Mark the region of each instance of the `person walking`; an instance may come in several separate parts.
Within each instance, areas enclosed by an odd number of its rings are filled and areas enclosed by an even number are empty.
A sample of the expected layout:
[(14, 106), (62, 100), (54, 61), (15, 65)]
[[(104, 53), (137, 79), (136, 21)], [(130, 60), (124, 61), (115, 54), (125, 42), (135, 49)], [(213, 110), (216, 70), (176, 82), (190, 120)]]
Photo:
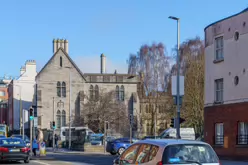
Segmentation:
[(34, 139), (32, 143), (32, 149), (34, 156), (38, 155), (36, 154), (36, 150), (38, 149), (38, 143), (36, 139)]
[(55, 145), (55, 150), (58, 150), (58, 142), (59, 138), (58, 140), (58, 135), (56, 134), (54, 135)]

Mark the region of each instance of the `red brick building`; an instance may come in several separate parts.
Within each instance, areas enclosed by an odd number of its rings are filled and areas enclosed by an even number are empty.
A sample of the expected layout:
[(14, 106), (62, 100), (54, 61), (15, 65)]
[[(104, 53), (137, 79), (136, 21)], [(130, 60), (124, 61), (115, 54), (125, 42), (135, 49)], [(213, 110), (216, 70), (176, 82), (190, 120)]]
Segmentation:
[(7, 121), (8, 115), (8, 85), (4, 80), (0, 80), (0, 123), (3, 123)]
[(241, 158), (248, 158), (248, 8), (239, 13), (211, 24), (205, 28), (205, 94), (204, 101), (205, 99), (204, 118), (204, 137), (205, 141), (213, 146), (218, 155), (223, 156)]

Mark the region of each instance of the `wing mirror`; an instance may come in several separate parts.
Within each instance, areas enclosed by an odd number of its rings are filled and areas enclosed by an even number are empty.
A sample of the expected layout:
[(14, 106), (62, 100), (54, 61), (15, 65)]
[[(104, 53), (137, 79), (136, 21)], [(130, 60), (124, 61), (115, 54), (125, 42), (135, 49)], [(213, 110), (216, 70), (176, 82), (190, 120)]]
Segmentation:
[(115, 159), (114, 159), (113, 163), (115, 164), (113, 165), (119, 165), (120, 161), (119, 157)]

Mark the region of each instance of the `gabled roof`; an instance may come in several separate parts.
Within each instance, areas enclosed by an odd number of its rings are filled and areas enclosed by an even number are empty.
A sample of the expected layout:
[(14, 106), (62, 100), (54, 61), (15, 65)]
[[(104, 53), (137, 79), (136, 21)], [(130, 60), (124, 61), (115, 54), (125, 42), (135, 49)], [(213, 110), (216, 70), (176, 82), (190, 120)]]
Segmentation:
[(63, 49), (64, 48), (59, 48), (49, 60), (40, 71), (36, 76), (37, 78), (40, 74), (46, 67), (50, 62), (57, 54), (59, 51), (60, 49), (62, 51), (69, 60), (73, 66), (83, 78), (86, 82), (86, 77), (85, 79), (84, 75), (78, 67), (70, 57)]
[(248, 8), (245, 9), (238, 13), (230, 16), (217, 21), (213, 23), (212, 23), (204, 28), (204, 31), (209, 27), (215, 24), (223, 21), (230, 18), (234, 17), (243, 13), (248, 12)]

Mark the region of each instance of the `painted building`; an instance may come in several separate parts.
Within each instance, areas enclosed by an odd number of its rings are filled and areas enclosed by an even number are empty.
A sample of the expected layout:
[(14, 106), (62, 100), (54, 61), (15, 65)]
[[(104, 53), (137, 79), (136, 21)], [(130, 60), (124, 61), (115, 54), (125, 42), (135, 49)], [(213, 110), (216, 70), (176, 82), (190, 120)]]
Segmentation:
[[(71, 106), (73, 116), (77, 116), (83, 114), (83, 104), (86, 100), (82, 95), (93, 96), (95, 92), (99, 92), (100, 90), (111, 91), (117, 91), (119, 100), (127, 105), (127, 113), (131, 112), (135, 115), (140, 112), (140, 107), (137, 89), (138, 89), (139, 80), (136, 75), (112, 73), (106, 73), (107, 63), (106, 56), (102, 54), (99, 59), (100, 69), (99, 74), (83, 73), (73, 61), (69, 55), (68, 48), (68, 41), (59, 39), (53, 41), (53, 46), (54, 50), (52, 56), (41, 70), (36, 77), (37, 87), (37, 103), (38, 127), (44, 129), (50, 129), (50, 122), (55, 119), (57, 124), (58, 128), (69, 125), (69, 97), (71, 92)], [(71, 91), (69, 85), (71, 81)]]
[(8, 85), (10, 81), (5, 77), (1, 77), (0, 80), (0, 123), (4, 123), (8, 122), (6, 120), (8, 117)]
[(248, 113), (247, 109), (248, 105), (248, 58), (247, 54), (248, 50), (248, 8), (239, 13), (220, 20), (211, 24), (205, 28), (205, 106), (204, 111), (205, 123), (204, 129), (206, 142), (211, 144), (219, 155), (231, 157), (231, 156), (238, 157), (248, 157)]
[[(9, 115), (8, 122), (11, 130), (19, 130), (22, 126), (22, 120), (21, 122), (22, 116), (22, 111), (25, 110), (29, 110), (29, 109), (33, 104), (34, 94), (36, 81), (35, 83), (35, 78), (37, 74), (36, 67), (36, 61), (32, 60), (27, 60), (24, 67), (23, 65), (20, 70), (20, 75), (18, 78), (11, 81), (8, 87), (9, 101), (8, 99), (9, 105)], [(29, 122), (25, 123), (25, 129), (27, 129), (29, 125), (28, 123)]]

